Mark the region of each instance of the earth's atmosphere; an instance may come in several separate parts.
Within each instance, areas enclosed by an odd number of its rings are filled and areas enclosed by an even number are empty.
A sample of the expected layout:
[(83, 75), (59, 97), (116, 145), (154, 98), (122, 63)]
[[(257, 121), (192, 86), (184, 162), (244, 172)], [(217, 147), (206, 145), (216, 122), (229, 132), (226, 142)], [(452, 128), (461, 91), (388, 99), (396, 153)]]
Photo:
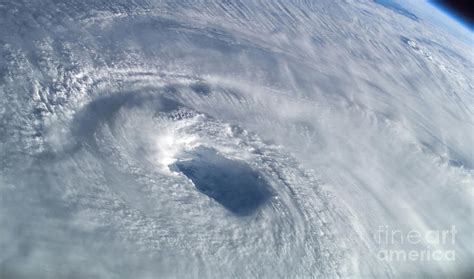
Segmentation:
[(472, 32), (425, 1), (312, 0), (207, 1), (101, 0), (0, 0), (0, 278), (360, 278), (467, 277), (473, 274), (474, 251), (473, 186), (474, 70)]

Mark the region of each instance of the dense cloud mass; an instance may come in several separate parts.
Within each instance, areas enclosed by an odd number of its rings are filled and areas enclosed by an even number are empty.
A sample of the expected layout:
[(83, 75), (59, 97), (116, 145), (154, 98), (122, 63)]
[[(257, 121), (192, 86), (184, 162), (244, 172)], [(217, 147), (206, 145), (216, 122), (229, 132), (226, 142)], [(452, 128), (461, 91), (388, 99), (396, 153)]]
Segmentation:
[(473, 150), (474, 70), (472, 33), (422, 1), (350, 0), (175, 1), (141, 0), (129, 1), (19, 0), (0, 2), (0, 278), (338, 278), (386, 278), (466, 276), (473, 273), (474, 252), (473, 229)]

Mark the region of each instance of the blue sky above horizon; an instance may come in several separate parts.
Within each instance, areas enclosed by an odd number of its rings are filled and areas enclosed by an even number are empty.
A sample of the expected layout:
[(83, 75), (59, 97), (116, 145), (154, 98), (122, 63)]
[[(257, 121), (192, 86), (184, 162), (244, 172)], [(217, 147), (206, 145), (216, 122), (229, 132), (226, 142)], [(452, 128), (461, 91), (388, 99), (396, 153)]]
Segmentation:
[(440, 1), (432, 0), (427, 1), (432, 5), (434, 6), (445, 14), (465, 27), (470, 31), (474, 31), (474, 24), (467, 19), (466, 17), (462, 15), (457, 11), (450, 7), (444, 4)]
[(428, 0), (413, 1), (409, 0), (385, 0), (383, 1), (397, 3), (405, 9), (409, 11), (425, 22), (432, 24), (444, 29), (455, 36), (460, 40), (469, 45), (473, 45), (474, 43), (473, 29), (464, 21), (460, 19), (457, 15), (453, 14), (443, 6), (439, 6), (438, 1)]

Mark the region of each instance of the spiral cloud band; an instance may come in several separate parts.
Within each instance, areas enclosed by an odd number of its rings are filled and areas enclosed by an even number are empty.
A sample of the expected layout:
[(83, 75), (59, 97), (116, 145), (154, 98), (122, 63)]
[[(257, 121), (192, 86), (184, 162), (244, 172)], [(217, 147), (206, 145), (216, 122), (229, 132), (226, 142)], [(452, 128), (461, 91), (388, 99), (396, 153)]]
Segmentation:
[(474, 259), (473, 222), (473, 96), (474, 74), (472, 33), (423, 1), (322, 0), (318, 1), (181, 1), (137, 0), (129, 1), (19, 0), (0, 3), (0, 278), (396, 278), (470, 275)]

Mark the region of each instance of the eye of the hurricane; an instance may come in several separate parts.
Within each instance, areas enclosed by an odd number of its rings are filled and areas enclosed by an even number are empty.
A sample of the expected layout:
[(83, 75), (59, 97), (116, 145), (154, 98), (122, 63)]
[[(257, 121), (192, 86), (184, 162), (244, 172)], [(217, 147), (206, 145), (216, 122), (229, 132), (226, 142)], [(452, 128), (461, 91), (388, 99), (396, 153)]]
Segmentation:
[(198, 147), (192, 153), (192, 158), (187, 160), (177, 161), (173, 166), (191, 180), (197, 189), (201, 192), (214, 200), (231, 212), (237, 215), (243, 216), (252, 214), (271, 197), (270, 187), (265, 179), (256, 171), (243, 161), (229, 159), (220, 154), (214, 149), (203, 147)]
[[(164, 96), (165, 92), (129, 92), (98, 98), (79, 111), (74, 119), (72, 132), (78, 143), (76, 148), (70, 150), (85, 150), (99, 160), (104, 171), (116, 191), (123, 194), (130, 203), (153, 216), (157, 213), (150, 209), (154, 203), (162, 198), (168, 203), (177, 203), (186, 199), (187, 205), (195, 210), (204, 203), (215, 202), (215, 210), (226, 210), (238, 216), (250, 216), (276, 195), (269, 183), (264, 177), (271, 178), (252, 167), (259, 156), (252, 153), (255, 145), (261, 147), (262, 143), (251, 135), (229, 124), (222, 122), (188, 107), (179, 102)], [(205, 85), (194, 85), (194, 90), (204, 94), (209, 90)], [(142, 193), (149, 190), (150, 204), (143, 201)], [(145, 179), (152, 181), (153, 187), (146, 187)], [(129, 200), (135, 195), (142, 197), (141, 201)], [(127, 182), (119, 180), (125, 177)]]

